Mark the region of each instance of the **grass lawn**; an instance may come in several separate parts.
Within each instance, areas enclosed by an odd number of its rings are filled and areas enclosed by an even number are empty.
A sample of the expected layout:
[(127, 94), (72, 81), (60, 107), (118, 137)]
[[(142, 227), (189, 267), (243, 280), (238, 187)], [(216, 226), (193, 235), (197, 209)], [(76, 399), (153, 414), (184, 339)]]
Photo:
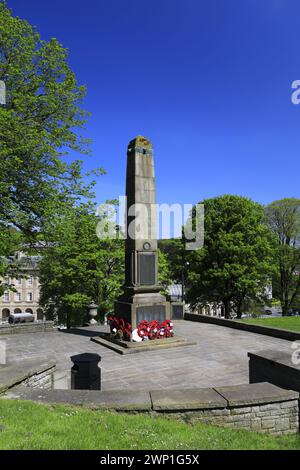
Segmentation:
[(0, 399), (0, 449), (50, 449), (73, 449), (124, 450), (138, 449), (157, 450), (168, 449), (172, 450), (179, 449), (185, 450), (192, 449), (198, 450), (205, 449), (300, 449), (300, 436), (290, 436), (274, 437), (247, 431), (226, 429), (202, 424), (193, 425), (166, 419), (142, 415), (121, 414), (110, 412), (97, 411), (60, 405), (47, 405), (30, 402)]
[(300, 332), (300, 316), (296, 317), (284, 317), (262, 318), (255, 318), (238, 320), (242, 321), (246, 323), (250, 323), (259, 325), (272, 327)]

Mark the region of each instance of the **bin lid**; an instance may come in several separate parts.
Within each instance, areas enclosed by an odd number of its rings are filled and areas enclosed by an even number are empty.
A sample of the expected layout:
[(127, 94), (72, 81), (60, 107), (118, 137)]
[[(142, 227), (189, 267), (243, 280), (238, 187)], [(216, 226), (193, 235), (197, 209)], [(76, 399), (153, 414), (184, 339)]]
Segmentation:
[(97, 362), (101, 361), (101, 357), (99, 354), (93, 353), (84, 353), (76, 355), (75, 355), (70, 358), (73, 363), (80, 363), (80, 362), (84, 363)]

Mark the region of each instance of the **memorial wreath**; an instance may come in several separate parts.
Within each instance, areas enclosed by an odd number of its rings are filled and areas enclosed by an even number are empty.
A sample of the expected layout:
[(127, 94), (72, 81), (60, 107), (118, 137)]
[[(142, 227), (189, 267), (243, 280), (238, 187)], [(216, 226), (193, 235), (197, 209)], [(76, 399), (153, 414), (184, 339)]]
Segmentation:
[(132, 329), (132, 325), (123, 318), (118, 317), (114, 316), (110, 316), (107, 320), (110, 327), (111, 335), (116, 338), (123, 339), (128, 341), (137, 338), (141, 341), (160, 339), (167, 338), (174, 336), (174, 326), (170, 319), (165, 320), (161, 323), (157, 320), (153, 320), (149, 322), (146, 319), (140, 322), (137, 328), (133, 333)]

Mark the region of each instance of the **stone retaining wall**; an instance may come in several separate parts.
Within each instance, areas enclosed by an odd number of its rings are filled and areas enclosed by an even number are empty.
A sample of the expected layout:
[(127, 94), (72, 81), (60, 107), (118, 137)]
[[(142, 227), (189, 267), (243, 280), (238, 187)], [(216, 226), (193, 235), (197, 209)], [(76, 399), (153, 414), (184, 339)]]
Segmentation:
[(249, 383), (265, 382), (269, 382), (282, 388), (294, 390), (300, 392), (300, 351), (291, 349), (290, 353), (280, 351), (266, 350), (253, 353), (248, 352), (249, 362)]
[(208, 389), (173, 391), (162, 391), (150, 392), (154, 411), (161, 413), (167, 413), (181, 420), (194, 422), (199, 421), (214, 425), (251, 430), (273, 434), (294, 434), (299, 432), (299, 393), (282, 389), (266, 382), (252, 384), (246, 384)]
[(174, 417), (185, 422), (190, 422), (194, 423), (198, 421), (209, 424), (232, 428), (243, 429), (266, 433), (274, 435), (293, 434), (297, 433), (299, 429), (299, 419), (298, 400), (290, 400), (292, 401), (266, 404), (248, 407), (237, 407), (221, 409), (190, 411), (186, 411), (182, 413), (168, 414), (168, 416)]
[(0, 367), (0, 394), (19, 385), (26, 386), (30, 391), (34, 388), (45, 389), (51, 390), (52, 386), (53, 375), (56, 369), (56, 365), (53, 360), (45, 358), (44, 360), (38, 359), (23, 360), (17, 363), (7, 364)]
[(193, 321), (214, 324), (231, 328), (250, 332), (258, 334), (261, 334), (290, 341), (300, 340), (300, 333), (298, 332), (271, 327), (251, 324), (236, 320), (232, 320), (211, 316), (199, 314), (189, 313), (185, 313), (184, 319), (189, 321)]
[(195, 389), (144, 391), (103, 391), (75, 390), (50, 390), (18, 386), (7, 391), (5, 397), (13, 399), (31, 400), (46, 403), (60, 403), (86, 407), (99, 410), (112, 410), (120, 412), (147, 413), (152, 415), (163, 416), (188, 422), (202, 422), (215, 425), (256, 431), (275, 435), (284, 434), (296, 434), (299, 430), (299, 393), (293, 391), (285, 390), (268, 383), (259, 383), (209, 389)]
[(28, 387), (41, 389), (50, 390), (53, 388), (53, 375), (56, 369), (55, 365), (52, 367), (39, 373), (37, 373), (27, 378), (22, 382), (21, 381), (21, 385)]
[(58, 331), (53, 327), (55, 322), (51, 321), (42, 322), (37, 321), (37, 322), (28, 323), (12, 324), (6, 323), (0, 325), (0, 334), (5, 336), (13, 334), (31, 333), (46, 332), (53, 332)]
[(53, 376), (56, 369), (54, 361), (49, 358), (42, 360), (29, 360), (0, 367), (0, 392), (5, 398), (28, 400), (46, 403), (60, 403), (104, 410), (111, 410), (123, 412), (146, 413), (154, 415), (161, 415), (176, 419), (193, 422), (198, 421), (210, 424), (234, 428), (238, 428), (273, 434), (294, 434), (299, 432), (299, 392), (281, 388), (268, 382), (263, 382), (213, 388), (145, 391), (129, 390), (102, 391), (90, 390), (63, 390), (53, 389)]

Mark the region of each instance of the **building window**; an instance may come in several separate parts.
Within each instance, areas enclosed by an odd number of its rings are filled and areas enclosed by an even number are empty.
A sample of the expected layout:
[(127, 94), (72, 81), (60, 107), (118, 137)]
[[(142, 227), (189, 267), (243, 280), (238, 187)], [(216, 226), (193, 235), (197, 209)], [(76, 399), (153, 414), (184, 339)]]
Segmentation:
[(15, 295), (15, 301), (20, 302), (21, 300), (21, 293), (19, 292), (18, 291)]
[(22, 280), (23, 279), (20, 278), (16, 279), (16, 283), (17, 285), (21, 285), (22, 284)]
[(28, 292), (27, 295), (27, 301), (33, 301), (33, 296), (32, 292)]
[(33, 285), (33, 278), (31, 275), (28, 279), (28, 283), (29, 285)]
[(3, 297), (3, 301), (5, 302), (9, 302), (10, 299), (9, 292), (4, 292)]

